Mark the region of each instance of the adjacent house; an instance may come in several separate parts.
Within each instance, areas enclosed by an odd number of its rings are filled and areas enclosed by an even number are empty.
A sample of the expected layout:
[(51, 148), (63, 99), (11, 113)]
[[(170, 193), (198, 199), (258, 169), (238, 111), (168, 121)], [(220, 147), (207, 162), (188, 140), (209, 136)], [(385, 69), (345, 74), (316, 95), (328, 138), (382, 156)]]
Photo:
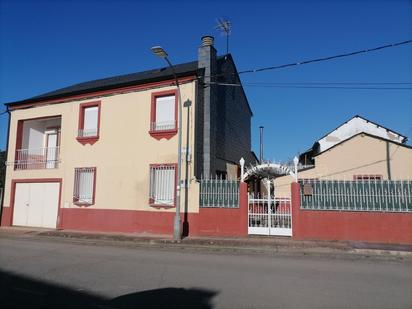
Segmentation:
[[(1, 223), (4, 227), (9, 225), (103, 231), (117, 231), (163, 233), (171, 233), (175, 204), (177, 177), (178, 94), (173, 73), (170, 67), (80, 83), (31, 98), (6, 104), (10, 114), (6, 178)], [(182, 114), (182, 158), (182, 179), (183, 195), (181, 209), (194, 219), (199, 210), (199, 185), (197, 181), (202, 175), (218, 175), (222, 177), (238, 178), (238, 163), (241, 156), (250, 162), (254, 160), (251, 150), (251, 134), (250, 130), (252, 113), (243, 87), (222, 87), (216, 82), (241, 83), (231, 54), (218, 56), (211, 36), (202, 37), (197, 61), (175, 65), (174, 69), (179, 81), (183, 105)]]
[[(356, 115), (315, 142), (311, 148), (299, 156), (299, 163), (307, 168), (299, 171), (299, 180), (368, 180), (372, 181), (410, 179), (412, 178), (412, 147), (406, 144), (407, 137), (390, 129), (384, 127), (360, 116)], [(283, 176), (275, 179), (275, 194), (282, 196), (290, 196), (290, 185), (293, 180), (290, 176)]]

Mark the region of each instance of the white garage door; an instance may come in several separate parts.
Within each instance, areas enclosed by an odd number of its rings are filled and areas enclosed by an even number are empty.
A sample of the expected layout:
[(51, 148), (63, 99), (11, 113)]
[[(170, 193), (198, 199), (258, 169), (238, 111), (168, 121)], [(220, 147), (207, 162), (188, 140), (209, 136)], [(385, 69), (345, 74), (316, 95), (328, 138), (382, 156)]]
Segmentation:
[(14, 204), (13, 225), (20, 226), (44, 227), (47, 228), (56, 228), (59, 199), (59, 194), (60, 184), (57, 182), (51, 182), (47, 183), (16, 183)]

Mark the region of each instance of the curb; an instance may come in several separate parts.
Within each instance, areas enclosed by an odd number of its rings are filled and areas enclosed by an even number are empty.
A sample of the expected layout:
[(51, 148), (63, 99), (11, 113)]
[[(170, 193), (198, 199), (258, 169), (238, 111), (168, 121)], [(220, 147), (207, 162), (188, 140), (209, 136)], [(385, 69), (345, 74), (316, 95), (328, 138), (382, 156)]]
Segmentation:
[(412, 260), (412, 251), (385, 250), (379, 249), (360, 248), (345, 242), (296, 241), (282, 238), (265, 238), (261, 237), (243, 238), (186, 238), (177, 242), (165, 236), (126, 234), (92, 233), (62, 230), (58, 231), (25, 229), (1, 228), (0, 234), (11, 236), (11, 238), (18, 237), (26, 238), (39, 237), (54, 240), (61, 239), (87, 245), (99, 245), (120, 246), (132, 248), (141, 247), (165, 249), (192, 250), (199, 250), (211, 252), (222, 252), (235, 254), (274, 255), (299, 256), (317, 256), (354, 259), (355, 258), (369, 258), (393, 260)]

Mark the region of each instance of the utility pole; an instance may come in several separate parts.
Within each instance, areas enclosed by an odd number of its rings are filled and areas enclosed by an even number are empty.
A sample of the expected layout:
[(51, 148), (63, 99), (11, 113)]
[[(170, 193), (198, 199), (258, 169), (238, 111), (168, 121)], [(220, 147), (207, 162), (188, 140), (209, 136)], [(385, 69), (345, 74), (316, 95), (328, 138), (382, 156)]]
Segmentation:
[(264, 126), (261, 126), (259, 127), (260, 131), (260, 152), (259, 159), (261, 165), (263, 161), (263, 132)]

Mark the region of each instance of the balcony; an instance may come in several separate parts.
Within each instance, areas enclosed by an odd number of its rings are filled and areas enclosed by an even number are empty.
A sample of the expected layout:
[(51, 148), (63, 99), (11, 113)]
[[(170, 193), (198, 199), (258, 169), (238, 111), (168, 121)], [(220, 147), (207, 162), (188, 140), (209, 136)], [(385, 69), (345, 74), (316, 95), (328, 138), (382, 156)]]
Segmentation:
[(166, 121), (162, 122), (151, 122), (151, 126), (150, 128), (152, 132), (157, 131), (167, 131), (176, 130), (176, 122), (174, 121)]
[(78, 132), (78, 137), (80, 138), (84, 138), (97, 137), (98, 135), (98, 129), (96, 128), (92, 129), (79, 129)]
[(55, 116), (53, 117), (45, 117), (34, 119), (19, 120), (17, 125), (16, 140), (15, 157), (14, 162), (8, 162), (8, 165), (14, 165), (15, 170), (51, 169), (55, 169), (59, 167), (60, 157), (60, 138), (61, 116)]
[(14, 164), (16, 170), (42, 169), (53, 169), (58, 168), (59, 161), (60, 147), (45, 147), (41, 148), (37, 148), (19, 149), (16, 152), (16, 160)]
[(164, 138), (169, 139), (175, 135), (176, 135), (177, 131), (177, 125), (176, 121), (164, 121), (162, 122), (158, 121), (156, 122), (151, 122), (150, 125), (150, 129), (149, 134), (153, 137), (160, 140), (160, 139)]

